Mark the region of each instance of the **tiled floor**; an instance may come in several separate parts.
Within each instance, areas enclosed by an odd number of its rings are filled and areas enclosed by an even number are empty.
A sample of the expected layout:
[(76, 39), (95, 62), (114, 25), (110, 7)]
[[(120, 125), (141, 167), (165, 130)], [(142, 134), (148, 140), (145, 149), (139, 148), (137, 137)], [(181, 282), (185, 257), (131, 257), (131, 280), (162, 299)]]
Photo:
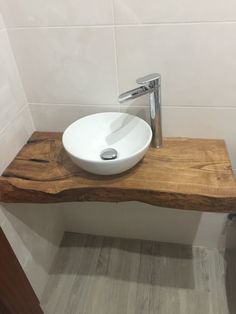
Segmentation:
[(46, 314), (62, 314), (66, 313), (77, 314), (155, 314), (236, 314), (236, 309), (236, 254), (233, 250), (222, 254), (217, 249), (195, 248), (187, 246), (136, 240), (129, 240), (69, 233), (66, 233), (51, 271), (50, 277), (42, 299), (41, 304)]

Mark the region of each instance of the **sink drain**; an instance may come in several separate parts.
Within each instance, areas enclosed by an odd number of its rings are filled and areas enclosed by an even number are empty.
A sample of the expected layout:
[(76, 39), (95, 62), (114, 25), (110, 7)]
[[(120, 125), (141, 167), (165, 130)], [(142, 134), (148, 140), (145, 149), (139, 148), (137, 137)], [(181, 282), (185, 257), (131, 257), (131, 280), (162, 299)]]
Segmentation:
[(118, 153), (115, 149), (111, 148), (106, 148), (108, 149), (104, 149), (101, 153), (100, 156), (102, 160), (113, 160), (117, 158), (118, 154)]

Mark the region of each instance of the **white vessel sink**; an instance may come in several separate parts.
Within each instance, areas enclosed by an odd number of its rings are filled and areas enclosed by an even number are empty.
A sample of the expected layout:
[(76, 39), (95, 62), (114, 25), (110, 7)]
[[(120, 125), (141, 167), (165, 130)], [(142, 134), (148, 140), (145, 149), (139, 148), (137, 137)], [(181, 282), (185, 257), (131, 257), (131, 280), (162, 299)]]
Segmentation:
[[(110, 112), (106, 113), (100, 113), (87, 116), (78, 120), (69, 126), (65, 131), (63, 135), (63, 144), (65, 149), (70, 156), (73, 162), (83, 169), (94, 174), (105, 175), (111, 175), (121, 173), (129, 169), (139, 162), (143, 157), (149, 146), (152, 138), (152, 132), (150, 126), (143, 120), (135, 116), (124, 113)], [(107, 157), (110, 160), (102, 160)]]

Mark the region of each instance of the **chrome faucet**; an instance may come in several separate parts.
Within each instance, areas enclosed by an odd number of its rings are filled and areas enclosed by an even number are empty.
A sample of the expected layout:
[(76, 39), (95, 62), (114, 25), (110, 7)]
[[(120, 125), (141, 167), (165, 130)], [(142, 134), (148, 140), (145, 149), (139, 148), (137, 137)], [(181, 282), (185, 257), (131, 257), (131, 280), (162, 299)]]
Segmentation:
[(151, 126), (153, 134), (153, 138), (152, 143), (154, 147), (159, 148), (162, 146), (162, 137), (161, 114), (161, 77), (159, 73), (154, 73), (143, 77), (136, 80), (137, 84), (141, 84), (142, 86), (126, 92), (119, 96), (119, 102), (122, 103), (127, 101), (131, 99), (134, 99), (146, 94), (149, 94), (150, 113), (151, 121)]

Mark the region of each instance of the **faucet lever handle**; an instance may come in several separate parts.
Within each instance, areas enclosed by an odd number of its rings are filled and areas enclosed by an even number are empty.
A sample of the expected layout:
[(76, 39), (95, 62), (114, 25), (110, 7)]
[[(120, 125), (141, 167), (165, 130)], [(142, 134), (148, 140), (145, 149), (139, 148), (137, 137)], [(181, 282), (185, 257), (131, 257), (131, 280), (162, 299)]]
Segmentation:
[(149, 83), (160, 79), (161, 77), (162, 76), (158, 73), (151, 73), (153, 74), (149, 74), (143, 77), (137, 79), (136, 82), (138, 84), (140, 84), (145, 85)]

